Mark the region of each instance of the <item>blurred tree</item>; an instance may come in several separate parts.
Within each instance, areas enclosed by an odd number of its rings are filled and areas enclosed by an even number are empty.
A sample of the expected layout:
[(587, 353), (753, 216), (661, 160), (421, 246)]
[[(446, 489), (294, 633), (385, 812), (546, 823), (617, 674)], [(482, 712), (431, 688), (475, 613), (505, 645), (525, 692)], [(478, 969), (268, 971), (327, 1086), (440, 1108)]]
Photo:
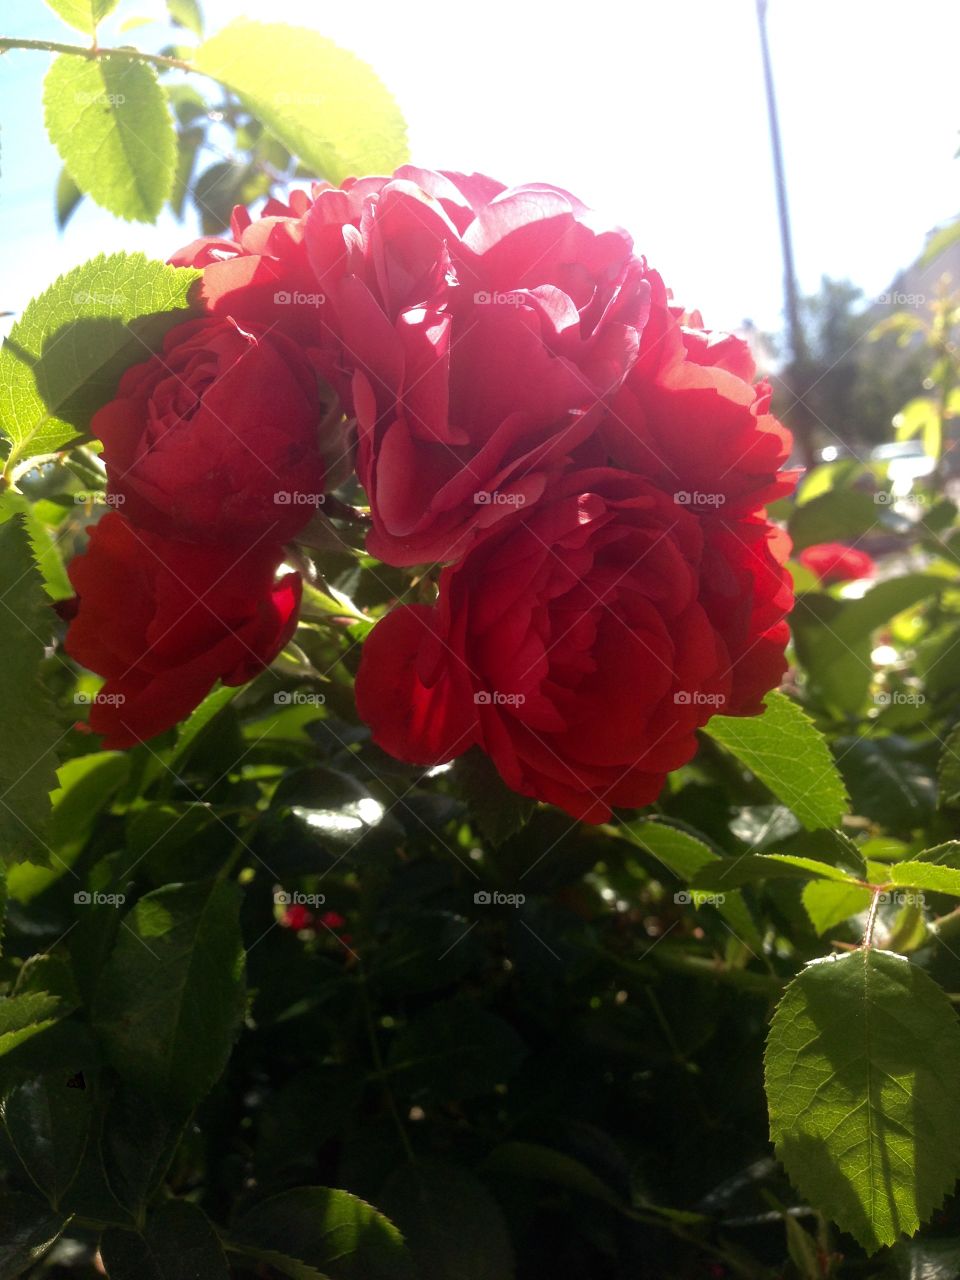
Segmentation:
[[(844, 445), (857, 454), (892, 437), (892, 419), (908, 398), (919, 390), (926, 372), (923, 351), (916, 345), (899, 346), (895, 335), (882, 334), (872, 339), (871, 332), (890, 311), (883, 302), (865, 304), (864, 291), (848, 280), (836, 280), (823, 276), (818, 292), (801, 298), (799, 312), (805, 347), (804, 361), (797, 374), (797, 390), (807, 411), (813, 416), (818, 447)], [(791, 425), (797, 408), (790, 408), (795, 397), (781, 387), (775, 392), (775, 407)]]

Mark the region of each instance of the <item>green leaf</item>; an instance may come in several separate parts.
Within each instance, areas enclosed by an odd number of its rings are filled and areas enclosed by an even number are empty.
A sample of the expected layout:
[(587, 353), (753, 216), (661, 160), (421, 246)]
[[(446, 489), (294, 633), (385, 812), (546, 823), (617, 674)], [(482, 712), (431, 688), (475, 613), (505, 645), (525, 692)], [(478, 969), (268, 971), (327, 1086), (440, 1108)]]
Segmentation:
[(31, 862), (22, 862), (10, 868), (7, 877), (10, 897), (26, 905), (68, 872), (78, 858), (91, 834), (98, 815), (129, 777), (131, 756), (120, 752), (98, 752), (68, 760), (56, 773), (60, 787), (51, 794), (52, 807), (48, 833), (52, 856), (48, 867)]
[(109, 1228), (102, 1236), (100, 1249), (103, 1261), (111, 1280), (201, 1280), (229, 1280), (230, 1273), (219, 1237), (199, 1206), (184, 1200), (166, 1202), (150, 1214), (142, 1230), (132, 1231)]
[(38, 669), (52, 634), (53, 616), (31, 553), (28, 535), (19, 515), (0, 524), (0, 703), (3, 707), (4, 727), (0, 739), (0, 854), (6, 861), (33, 857), (45, 861), (48, 851), (45, 839), (50, 810), (49, 794), (56, 785), (56, 746), (63, 735), (54, 716), (51, 701), (39, 682)]
[(175, 216), (182, 220), (186, 198), (189, 192), (198, 153), (205, 137), (203, 129), (197, 126), (189, 126), (182, 129), (178, 135), (178, 155), (175, 182), (170, 198), (170, 207)]
[(945, 251), (960, 240), (960, 218), (958, 220), (938, 230), (929, 240), (922, 256), (917, 265), (922, 268), (928, 266)]
[(13, 1192), (0, 1196), (0, 1280), (18, 1280), (30, 1266), (44, 1255), (58, 1239), (68, 1220), (66, 1216), (51, 1210), (47, 1204), (35, 1197)]
[(40, 992), (30, 993), (0, 998), (0, 1057), (55, 1023), (61, 1011), (61, 1003), (58, 997)]
[(93, 34), (98, 23), (115, 9), (120, 0), (46, 0), (47, 5), (70, 25), (87, 34)]
[(7, 489), (0, 497), (0, 524), (11, 515), (20, 515), (25, 525), (36, 565), (40, 572), (48, 595), (55, 601), (72, 597), (74, 592), (67, 576), (59, 548), (59, 539), (55, 539), (39, 514), (36, 505), (32, 503), (22, 494), (12, 489)]
[(62, 231), (65, 227), (83, 198), (83, 193), (70, 176), (65, 168), (61, 168), (55, 190), (55, 217), (57, 228)]
[(106, 56), (90, 59), (62, 53), (52, 64), (44, 82), (45, 125), (74, 184), (109, 212), (127, 220), (153, 222), (172, 191), (176, 163), (176, 137), (165, 94), (159, 84), (155, 70), (143, 62), (123, 57)]
[(850, 885), (854, 882), (850, 876), (842, 870), (818, 859), (792, 855), (754, 854), (721, 859), (706, 866), (695, 876), (693, 882), (696, 887), (715, 890), (750, 884), (769, 879), (798, 879), (807, 880), (813, 877)]
[(167, 9), (173, 23), (190, 31), (199, 37), (203, 37), (203, 17), (198, 0), (167, 0)]
[(860, 914), (869, 908), (873, 896), (871, 890), (857, 886), (824, 880), (814, 880), (805, 885), (802, 895), (802, 902), (816, 932), (821, 935), (838, 924)]
[(452, 999), (435, 1003), (410, 1022), (392, 1043), (387, 1060), (395, 1090), (419, 1099), (426, 1098), (432, 1101), (460, 1101), (488, 1093), (515, 1074), (526, 1054), (526, 1046), (508, 1022), (467, 999)]
[(500, 1207), (477, 1178), (465, 1170), (449, 1165), (419, 1164), (400, 1169), (389, 1178), (378, 1198), (379, 1204), (401, 1231), (421, 1275), (436, 1280), (511, 1280), (514, 1274), (514, 1258), (509, 1232)]
[(765, 712), (761, 716), (740, 718), (713, 716), (704, 731), (729, 750), (787, 806), (809, 830), (839, 827), (848, 803), (845, 787), (824, 738), (801, 708), (780, 692), (767, 695)]
[(960, 870), (934, 862), (920, 861), (906, 861), (892, 865), (889, 873), (891, 882), (895, 885), (960, 896)]
[(116, 945), (104, 969), (95, 998), (94, 1019), (109, 1060), (124, 1079), (148, 1094), (155, 1092), (183, 1109), (195, 1105), (219, 1077), (229, 1056), (244, 1008), (244, 951), (238, 922), (239, 896), (234, 884), (202, 882), (168, 886), (143, 896), (126, 918)]
[[(635, 842), (686, 883), (693, 882), (701, 870), (715, 863), (722, 864), (724, 860), (705, 843), (686, 831), (655, 820), (641, 820), (622, 824), (624, 829)], [(762, 951), (763, 941), (744, 899), (730, 884), (731, 893), (724, 896), (723, 901), (714, 903), (734, 934), (756, 953)], [(708, 895), (693, 892), (694, 902), (699, 906)]]
[(57, 450), (87, 431), (92, 414), (114, 395), (119, 377), (129, 365), (147, 359), (173, 324), (188, 317), (190, 290), (202, 273), (153, 261), (140, 254), (117, 254), (98, 257), (68, 272), (29, 304), (0, 349), (0, 427), (13, 443), (7, 468), (20, 458)]
[(812, 545), (834, 541), (850, 542), (859, 539), (876, 525), (884, 511), (883, 506), (875, 503), (871, 494), (860, 490), (837, 488), (821, 494), (795, 509), (788, 526), (795, 554)]
[(523, 828), (535, 810), (536, 802), (513, 791), (507, 787), (489, 757), (478, 748), (472, 748), (454, 763), (454, 776), (456, 785), (483, 837), (496, 847)]
[(130, 776), (131, 758), (126, 752), (103, 751), (68, 760), (57, 772), (59, 787), (51, 796), (53, 806), (50, 827), (51, 842), (60, 860), (71, 866), (92, 832), (96, 818)]
[(157, 1104), (152, 1098), (121, 1084), (114, 1093), (105, 1112), (100, 1140), (100, 1153), (105, 1176), (111, 1191), (119, 1203), (132, 1212), (138, 1213), (158, 1189), (178, 1144), (183, 1127), (182, 1121)]
[(960, 722), (951, 729), (944, 743), (938, 766), (938, 803), (941, 808), (954, 807), (960, 800)]
[(309, 29), (237, 19), (198, 48), (194, 60), (198, 70), (234, 90), (290, 151), (334, 184), (349, 176), (390, 172), (407, 160), (406, 132), (402, 116), (391, 94), (367, 65), (326, 38)]
[(841, 601), (819, 593), (809, 594), (800, 600), (791, 620), (799, 659), (810, 675), (817, 693), (832, 707), (855, 716), (861, 711), (874, 673), (870, 655), (872, 633), (896, 616), (944, 589), (947, 580), (932, 574), (906, 574), (877, 584), (858, 600)]
[(234, 1223), (227, 1248), (265, 1262), (295, 1280), (413, 1280), (414, 1268), (400, 1233), (390, 1221), (364, 1201), (344, 1191), (315, 1187), (303, 1187), (281, 1193), (259, 1203)]
[(76, 1177), (89, 1136), (93, 1109), (91, 1090), (69, 1086), (70, 1072), (64, 1070), (26, 1081), (13, 1088), (4, 1098), (2, 1112), (7, 1135), (32, 1180), (49, 1198), (55, 1209)]
[(185, 761), (195, 742), (211, 722), (239, 693), (239, 687), (221, 685), (208, 694), (204, 699), (178, 728), (176, 744), (169, 763), (169, 768), (175, 772)]
[(554, 1184), (592, 1199), (600, 1200), (621, 1210), (626, 1207), (623, 1200), (592, 1171), (575, 1158), (541, 1144), (516, 1141), (509, 1141), (495, 1148), (485, 1163), (485, 1168), (492, 1173), (533, 1179)]
[(892, 734), (883, 738), (837, 739), (834, 745), (850, 790), (852, 812), (868, 817), (892, 833), (912, 831), (932, 819), (935, 807), (936, 786), (925, 758), (927, 752), (925, 743)]
[(789, 985), (771, 1024), (765, 1059), (771, 1134), (779, 1156), (798, 1191), (871, 1252), (915, 1230), (939, 1204), (960, 1173), (960, 1027), (946, 994), (920, 969), (891, 952), (865, 950), (813, 962)]

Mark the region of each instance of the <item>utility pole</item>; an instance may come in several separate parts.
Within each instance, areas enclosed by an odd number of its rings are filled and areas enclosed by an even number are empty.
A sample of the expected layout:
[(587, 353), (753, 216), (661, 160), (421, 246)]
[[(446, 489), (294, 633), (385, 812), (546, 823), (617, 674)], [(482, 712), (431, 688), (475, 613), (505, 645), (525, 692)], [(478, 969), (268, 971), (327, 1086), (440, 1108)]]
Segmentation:
[(767, 0), (755, 0), (761, 50), (778, 211), (784, 274), (784, 306), (791, 357), (784, 381), (795, 402), (791, 409), (791, 418), (804, 466), (814, 466), (811, 416), (802, 400), (804, 373), (808, 364), (808, 355), (801, 323), (778, 115), (766, 24)]

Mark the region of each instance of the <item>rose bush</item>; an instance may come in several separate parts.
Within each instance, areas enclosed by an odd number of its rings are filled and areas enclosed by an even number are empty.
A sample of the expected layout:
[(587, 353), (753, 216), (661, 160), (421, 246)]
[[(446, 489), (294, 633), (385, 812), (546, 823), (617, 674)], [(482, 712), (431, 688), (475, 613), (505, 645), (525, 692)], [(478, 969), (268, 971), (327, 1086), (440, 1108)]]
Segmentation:
[[(173, 58), (104, 46), (113, 3), (51, 6), (85, 32), (82, 46), (53, 42), (44, 120), (65, 165), (57, 187), (58, 221), (86, 196), (134, 219), (192, 198), (205, 235), (163, 262), (108, 252), (68, 272), (28, 305), (0, 352), (0, 848), (0, 1274), (138, 1280), (147, 1269), (224, 1280), (290, 1274), (452, 1280), (467, 1271), (504, 1280), (813, 1276), (873, 1280), (953, 1272), (960, 1249), (959, 1029), (951, 993), (960, 990), (957, 495), (948, 454), (959, 368), (957, 295), (883, 319), (888, 352), (909, 336), (899, 387), (927, 352), (931, 369), (897, 424), (936, 456), (910, 480), (840, 450), (791, 497), (790, 444), (746, 344), (682, 308), (630, 239), (562, 190), (404, 165), (403, 124), (375, 75), (316, 32), (241, 21), (205, 39), (199, 4), (169, 4)], [(680, 207), (660, 174), (647, 188), (702, 238), (710, 205)], [(820, 378), (814, 421), (850, 386)], [(790, 534), (802, 552), (791, 646)], [(333, 178), (278, 199), (285, 179)], [(764, 200), (748, 200), (737, 215), (762, 225)], [(33, 58), (45, 41), (0, 38)]]
[(310, 508), (277, 505), (278, 496), (319, 491), (324, 478), (318, 434), (322, 397), (335, 395), (356, 426), (358, 475), (370, 501), (369, 552), (391, 565), (443, 562), (437, 609), (407, 608), (382, 621), (367, 644), (358, 684), (359, 707), (381, 745), (401, 759), (436, 765), (480, 745), (514, 790), (600, 822), (614, 805), (643, 806), (696, 750), (695, 730), (715, 711), (754, 715), (783, 674), (789, 589), (786, 540), (765, 521), (763, 504), (790, 489), (788, 432), (769, 414), (769, 386), (753, 386), (754, 364), (742, 340), (705, 331), (697, 316), (685, 317), (624, 231), (603, 225), (573, 195), (542, 184), (509, 189), (487, 177), (434, 173), (406, 166), (389, 178), (366, 178), (268, 203), (259, 219), (236, 209), (229, 242), (206, 237), (173, 254), (172, 263), (202, 268), (201, 300), (209, 318), (174, 328), (161, 355), (126, 372), (116, 399), (96, 415), (112, 490), (134, 523), (166, 535), (214, 543), (288, 539), (307, 521)]

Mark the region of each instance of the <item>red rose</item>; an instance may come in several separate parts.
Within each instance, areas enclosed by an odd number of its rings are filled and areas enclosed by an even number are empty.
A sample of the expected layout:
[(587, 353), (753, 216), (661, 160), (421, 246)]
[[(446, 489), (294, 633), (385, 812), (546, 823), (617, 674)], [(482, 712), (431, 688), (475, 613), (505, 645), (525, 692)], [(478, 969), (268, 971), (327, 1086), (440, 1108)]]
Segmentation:
[(771, 391), (766, 381), (754, 385), (755, 366), (747, 344), (735, 336), (685, 328), (669, 301), (663, 284), (656, 272), (647, 271), (653, 302), (636, 363), (626, 379), (600, 429), (610, 462), (647, 476), (664, 489), (682, 496), (700, 512), (721, 512), (728, 518), (746, 515), (792, 490), (797, 475), (781, 470), (793, 444), (788, 430), (769, 412)]
[(870, 577), (876, 570), (875, 562), (869, 554), (838, 542), (810, 545), (799, 553), (798, 561), (817, 577), (820, 583), (825, 585), (845, 581)]
[(69, 575), (79, 600), (64, 643), (69, 655), (107, 680), (93, 702), (89, 722), (108, 748), (128, 747), (168, 729), (195, 708), (218, 679), (231, 686), (246, 683), (270, 663), (293, 633), (300, 596), (300, 578), (293, 572), (275, 580), (284, 552), (273, 542), (242, 550), (177, 542), (135, 528), (125, 517), (111, 512), (92, 531), (87, 551), (70, 562)]
[(595, 822), (609, 818), (611, 805), (636, 807), (654, 801), (668, 772), (689, 760), (696, 750), (695, 730), (715, 712), (725, 710), (733, 679), (727, 647), (700, 598), (704, 537), (701, 521), (645, 480), (623, 472), (601, 469), (562, 478), (529, 513), (505, 522), (441, 575), (438, 607), (409, 606), (396, 609), (377, 625), (366, 642), (357, 681), (357, 706), (379, 745), (396, 757), (423, 765), (447, 761), (477, 743), (487, 752), (510, 788), (558, 805), (574, 817)]
[[(604, 404), (636, 359), (650, 291), (624, 231), (602, 226), (577, 199), (556, 188), (534, 185), (508, 190), (485, 176), (432, 173), (405, 165), (393, 177), (352, 180), (341, 189), (317, 185), (313, 193), (252, 223), (244, 210), (234, 215), (233, 242), (198, 241), (173, 257), (174, 263), (204, 266), (203, 299), (214, 314), (279, 326), (307, 347), (311, 359), (359, 422), (358, 468), (373, 508), (369, 551), (393, 565), (453, 560), (518, 503), (535, 501), (550, 476), (599, 422)], [(322, 299), (315, 307), (290, 304), (295, 297)]]
[(701, 577), (701, 600), (712, 624), (725, 644), (733, 683), (724, 712), (729, 715), (753, 715), (763, 712), (763, 698), (769, 690), (779, 685), (787, 668), (785, 649), (790, 635), (786, 618), (794, 602), (791, 576), (784, 566), (790, 552), (790, 536), (758, 515), (735, 521), (708, 517), (703, 520), (704, 548)]
[(305, 905), (295, 903), (286, 907), (280, 920), (282, 926), (298, 931), (310, 927), (314, 921), (314, 915)]
[(323, 413), (315, 370), (288, 338), (258, 329), (244, 330), (232, 321), (193, 320), (176, 327), (167, 335), (162, 354), (125, 371), (116, 398), (95, 414), (91, 429), (102, 441), (111, 494), (134, 523), (164, 535), (205, 542), (282, 542), (297, 533), (310, 519), (322, 497), (324, 469), (317, 438)]
[(574, 198), (554, 188), (529, 187), (503, 191), (476, 212), (459, 233), (444, 209), (411, 184), (397, 182), (385, 186), (370, 209), (368, 241), (376, 275), (374, 293), (393, 324), (392, 340), (384, 335), (378, 354), (369, 343), (354, 378), (354, 406), (359, 426), (358, 472), (370, 499), (374, 527), (367, 548), (382, 560), (397, 565), (454, 560), (517, 505), (536, 502), (549, 479), (596, 426), (605, 404), (635, 360), (650, 293), (632, 256), (631, 240), (621, 230), (600, 228)]

